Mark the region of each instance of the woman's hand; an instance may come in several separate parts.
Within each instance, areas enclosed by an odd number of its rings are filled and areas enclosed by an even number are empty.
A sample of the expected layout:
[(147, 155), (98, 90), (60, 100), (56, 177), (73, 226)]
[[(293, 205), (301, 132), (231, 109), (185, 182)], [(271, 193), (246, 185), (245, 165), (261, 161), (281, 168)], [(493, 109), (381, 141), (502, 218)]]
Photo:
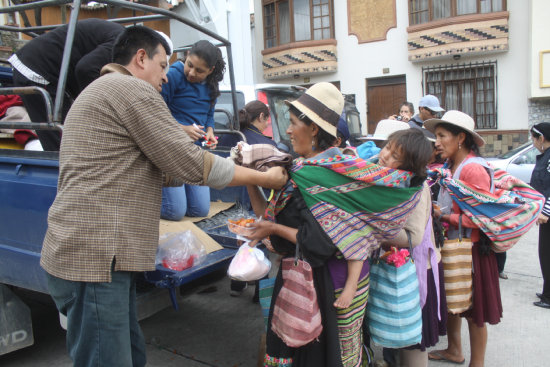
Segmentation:
[(210, 126), (207, 130), (206, 134), (204, 137), (207, 143), (208, 142), (209, 143), (208, 146), (211, 150), (212, 149), (216, 148), (218, 142), (214, 134), (214, 131)]
[(538, 218), (537, 220), (537, 224), (546, 224), (548, 221), (549, 217), (541, 213)]
[(276, 224), (270, 221), (266, 220), (261, 220), (250, 224), (247, 228), (251, 228), (251, 230), (247, 236), (248, 239), (252, 240), (249, 245), (251, 247), (255, 246), (263, 239), (274, 233), (275, 227)]
[(205, 136), (204, 127), (195, 124), (191, 125), (181, 125), (184, 130), (193, 141), (196, 141), (202, 137)]

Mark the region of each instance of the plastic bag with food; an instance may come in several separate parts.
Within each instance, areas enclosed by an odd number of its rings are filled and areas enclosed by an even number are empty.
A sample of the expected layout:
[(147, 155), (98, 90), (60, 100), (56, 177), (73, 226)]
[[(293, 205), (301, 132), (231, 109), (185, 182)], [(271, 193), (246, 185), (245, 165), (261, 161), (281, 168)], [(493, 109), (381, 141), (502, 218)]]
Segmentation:
[(239, 249), (230, 264), (228, 270), (228, 276), (233, 279), (241, 281), (251, 281), (260, 279), (267, 275), (271, 267), (271, 263), (262, 251), (255, 247), (250, 247), (247, 241)]
[(156, 259), (155, 263), (169, 269), (177, 271), (181, 271), (201, 263), (207, 255), (205, 247), (195, 235), (189, 230), (183, 232), (167, 233), (159, 237), (159, 245), (157, 249)]

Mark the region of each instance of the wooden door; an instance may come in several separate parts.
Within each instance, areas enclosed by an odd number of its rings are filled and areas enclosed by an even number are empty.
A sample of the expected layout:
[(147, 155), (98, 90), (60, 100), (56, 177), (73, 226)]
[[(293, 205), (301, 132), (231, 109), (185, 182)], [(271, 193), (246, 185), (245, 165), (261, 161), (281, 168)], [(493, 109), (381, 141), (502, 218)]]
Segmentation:
[(377, 123), (381, 120), (398, 113), (400, 105), (407, 100), (406, 97), (406, 84), (403, 77), (393, 77), (389, 78), (385, 78), (367, 79), (367, 125), (368, 133), (370, 134), (374, 133)]

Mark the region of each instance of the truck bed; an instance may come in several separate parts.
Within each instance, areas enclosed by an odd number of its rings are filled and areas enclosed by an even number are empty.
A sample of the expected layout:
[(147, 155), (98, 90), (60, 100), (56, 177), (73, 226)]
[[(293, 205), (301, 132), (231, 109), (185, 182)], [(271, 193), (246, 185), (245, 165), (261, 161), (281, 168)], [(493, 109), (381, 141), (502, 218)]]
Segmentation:
[[(47, 213), (56, 195), (59, 166), (56, 153), (0, 150), (0, 283), (6, 284), (39, 292), (48, 293), (44, 270), (39, 265), (42, 244), (47, 228)], [(228, 214), (243, 209), (238, 206), (225, 213), (219, 213), (214, 217), (196, 223), (198, 227), (214, 237), (224, 248), (209, 254), (200, 265), (178, 272), (158, 266), (155, 271), (146, 273), (145, 278), (160, 288), (174, 288), (198, 278), (227, 264), (236, 252), (237, 245), (235, 236), (227, 230), (226, 222)], [(227, 196), (222, 189), (218, 194), (217, 198), (233, 199), (233, 193), (240, 192), (229, 189)]]

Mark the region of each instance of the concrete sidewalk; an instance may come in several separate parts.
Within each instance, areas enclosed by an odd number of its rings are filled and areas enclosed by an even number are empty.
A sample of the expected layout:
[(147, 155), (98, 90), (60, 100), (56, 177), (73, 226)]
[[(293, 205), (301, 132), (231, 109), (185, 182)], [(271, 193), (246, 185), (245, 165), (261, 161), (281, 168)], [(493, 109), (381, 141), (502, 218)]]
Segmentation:
[[(520, 241), (516, 246), (507, 252), (507, 258), (505, 272), (510, 279), (500, 281), (500, 285), (503, 308), (503, 320), (497, 325), (488, 325), (488, 342), (485, 363), (485, 367), (541, 367), (550, 366), (546, 353), (550, 347), (550, 309), (544, 309), (534, 306), (532, 302), (539, 301), (534, 293), (542, 291), (542, 281), (538, 256), (538, 227), (534, 226)], [(464, 319), (462, 326), (462, 345), (467, 367), (470, 358), (469, 337), (467, 323)], [(430, 361), (428, 366), (450, 366), (450, 363)], [(448, 345), (444, 337), (435, 349), (444, 349)]]
[[(258, 365), (260, 341), (263, 330), (263, 321), (259, 305), (252, 302), (254, 287), (250, 285), (241, 296), (236, 298), (229, 296), (229, 280), (221, 274), (216, 278), (210, 278), (195, 284), (185, 292), (179, 311), (167, 309), (141, 322), (142, 328), (147, 342), (148, 366), (169, 367), (173, 366), (196, 367), (212, 366), (223, 367), (253, 367)], [(533, 229), (509, 252), (505, 272), (509, 275), (509, 280), (501, 280), (501, 289), (504, 312), (504, 318), (500, 324), (488, 327), (489, 335), (486, 358), (486, 367), (541, 367), (550, 366), (543, 355), (550, 346), (550, 310), (542, 309), (531, 305), (536, 299), (535, 292), (541, 292), (542, 284), (537, 249), (538, 227)], [(51, 302), (37, 302), (32, 305), (35, 345), (0, 357), (0, 367), (50, 366), (71, 366), (65, 347), (65, 333), (59, 326), (56, 309)], [(462, 328), (464, 353), (467, 367), (469, 359), (469, 344), (466, 321)], [(429, 366), (450, 366), (448, 363), (430, 361)], [(381, 358), (381, 348), (375, 347), (377, 358)], [(447, 347), (445, 337), (437, 348)]]

